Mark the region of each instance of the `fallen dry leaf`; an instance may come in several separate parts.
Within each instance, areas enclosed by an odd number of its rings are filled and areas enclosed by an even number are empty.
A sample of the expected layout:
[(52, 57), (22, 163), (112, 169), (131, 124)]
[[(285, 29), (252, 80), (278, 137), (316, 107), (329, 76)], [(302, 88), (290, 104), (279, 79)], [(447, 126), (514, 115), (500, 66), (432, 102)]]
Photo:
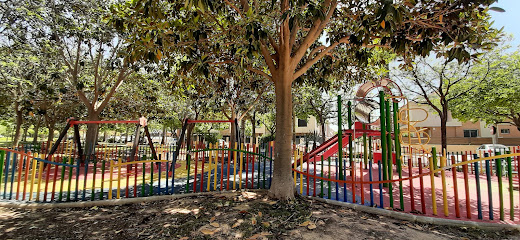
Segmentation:
[(216, 230), (202, 229), (203, 230), (199, 230), (205, 235), (212, 235), (216, 233)]
[(220, 227), (220, 224), (216, 222), (212, 222), (214, 223), (210, 223), (210, 225), (216, 228)]
[(261, 217), (262, 217), (262, 212), (258, 212), (258, 216)]
[(240, 226), (243, 221), (244, 220), (240, 219), (234, 224), (233, 224), (232, 228), (234, 228)]
[(262, 232), (260, 233), (256, 234), (252, 236), (249, 238), (247, 239), (250, 240), (262, 239), (266, 236), (272, 235), (266, 232)]
[(302, 223), (298, 226), (304, 227), (308, 226), (310, 223), (310, 221), (306, 221)]
[(270, 223), (268, 222), (262, 222), (262, 225), (265, 227), (269, 227), (270, 225)]
[(217, 218), (213, 217), (208, 221), (212, 222), (216, 220), (216, 219)]
[(242, 196), (245, 198), (250, 199), (256, 198), (257, 194), (258, 193), (252, 192), (242, 192)]
[(241, 211), (246, 211), (250, 209), (250, 206), (246, 204), (243, 204), (233, 207), (233, 209)]
[(316, 229), (316, 225), (314, 223), (311, 223), (306, 227), (310, 230)]
[(251, 221), (252, 225), (256, 225), (257, 223), (257, 222), (256, 218), (252, 218)]

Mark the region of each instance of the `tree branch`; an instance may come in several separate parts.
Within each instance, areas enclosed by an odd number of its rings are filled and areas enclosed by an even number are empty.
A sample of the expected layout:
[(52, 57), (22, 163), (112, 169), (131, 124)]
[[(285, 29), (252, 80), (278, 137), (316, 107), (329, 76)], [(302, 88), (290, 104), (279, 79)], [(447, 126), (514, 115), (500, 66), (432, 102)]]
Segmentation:
[(224, 1), (226, 4), (227, 5), (234, 9), (242, 18), (246, 18), (245, 17), (240, 9), (236, 6), (227, 0), (224, 0)]
[(266, 47), (263, 41), (259, 41), (260, 43), (260, 48), (265, 61), (271, 73), (275, 72), (276, 68), (276, 67), (270, 52), (269, 51)]
[(344, 37), (337, 42), (324, 49), (324, 50), (319, 53), (312, 59), (307, 61), (300, 69), (295, 72), (293, 79), (294, 80), (301, 76), (302, 75), (313, 65), (326, 55), (330, 51), (340, 44), (341, 43), (346, 43), (348, 42), (348, 38), (346, 37)]
[(252, 109), (261, 97), (262, 95), (265, 91), (272, 83), (273, 82), (269, 82), (269, 83), (265, 85), (263, 89), (258, 94), (258, 95), (248, 108), (248, 109), (241, 114), (240, 120)]
[(331, 0), (326, 0), (323, 4), (323, 9), (329, 9), (326, 16), (322, 22), (320, 19), (316, 20), (304, 39), (296, 51), (294, 55), (294, 60), (295, 58), (297, 63), (301, 61), (307, 50), (317, 39), (325, 27), (329, 22), (332, 15), (335, 10), (337, 5), (337, 1), (335, 0), (331, 2)]
[(110, 100), (115, 93), (117, 89), (127, 77), (130, 71), (127, 74), (127, 68), (126, 66), (122, 66), (124, 67), (119, 71), (118, 78), (114, 85), (111, 89), (109, 93), (97, 109), (94, 110), (99, 113), (100, 112), (107, 106)]
[(275, 41), (269, 34), (268, 38), (271, 45), (274, 49), (277, 54), (279, 52), (279, 48), (278, 43), (277, 45)]

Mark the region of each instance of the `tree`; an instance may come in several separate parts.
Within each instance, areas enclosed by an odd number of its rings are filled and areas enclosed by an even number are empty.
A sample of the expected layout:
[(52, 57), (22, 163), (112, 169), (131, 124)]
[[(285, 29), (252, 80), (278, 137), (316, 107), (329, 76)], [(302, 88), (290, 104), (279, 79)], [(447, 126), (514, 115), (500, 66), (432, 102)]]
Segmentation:
[[(395, 77), (399, 79), (406, 90), (416, 96), (412, 101), (429, 106), (437, 113), (440, 119), (441, 127), (441, 141), (442, 153), (445, 153), (447, 149), (447, 124), (450, 106), (452, 102), (464, 97), (468, 92), (455, 89), (466, 84), (466, 79), (471, 76), (472, 63), (466, 63), (460, 64), (454, 61), (444, 61), (443, 63), (431, 64), (431, 59), (423, 58), (418, 58), (413, 65), (406, 69), (396, 73)], [(478, 77), (478, 81), (483, 82), (486, 78), (487, 72)], [(475, 85), (469, 85), (471, 88)]]
[[(109, 3), (105, 1), (96, 0), (90, 1), (67, 0), (63, 1), (26, 1), (9, 2), (1, 2), (3, 11), (0, 32), (10, 40), (6, 45), (9, 49), (15, 46), (27, 46), (42, 63), (48, 56), (60, 62), (54, 64), (60, 66), (56, 69), (63, 70), (63, 75), (88, 111), (87, 120), (99, 120), (101, 113), (106, 107), (118, 88), (130, 73), (129, 66), (120, 58), (120, 54), (124, 47), (123, 36), (118, 35), (111, 26), (106, 24), (104, 17), (107, 12)], [(85, 149), (87, 154), (92, 151), (97, 137), (98, 125), (90, 124), (88, 128), (86, 145)], [(17, 68), (24, 73), (23, 68)]]
[[(520, 132), (520, 107), (517, 102), (520, 102), (520, 50), (510, 53), (505, 53), (501, 51), (494, 52), (482, 59), (482, 61), (473, 68), (474, 74), (467, 78), (453, 90), (466, 93), (455, 99), (450, 107), (454, 117), (463, 121), (473, 121), (482, 120), (489, 124), (508, 123), (516, 126)], [(483, 77), (487, 80), (482, 81)]]
[[(223, 109), (223, 115), (229, 120), (236, 121), (241, 124), (241, 132), (244, 133), (245, 125), (244, 127), (245, 121), (248, 115), (255, 107), (262, 98), (262, 96), (266, 90), (270, 87), (269, 83), (265, 84), (261, 87), (262, 82), (250, 75), (246, 73), (245, 76), (249, 76), (253, 79), (245, 80), (240, 80), (241, 76), (236, 76), (233, 78), (223, 79), (219, 91), (219, 96), (225, 103)], [(231, 124), (230, 135), (230, 142), (232, 146), (240, 136), (235, 136), (236, 132), (234, 124)]]
[(325, 141), (326, 136), (325, 127), (326, 122), (334, 116), (337, 99), (335, 94), (331, 91), (329, 92), (323, 91), (317, 87), (313, 86), (305, 86), (298, 89), (295, 98), (295, 115), (300, 119), (306, 119), (310, 116), (314, 116), (319, 124), (320, 126), (320, 131), (321, 135), (320, 140), (321, 142)]
[[(455, 0), (444, 1), (424, 0), (417, 4), (415, 0), (398, 1), (348, 1), (326, 0), (235, 1), (229, 0), (218, 2), (199, 0), (149, 0), (128, 2), (114, 7), (113, 22), (117, 27), (130, 33), (129, 40), (132, 50), (129, 59), (158, 58), (181, 55), (199, 58), (203, 66), (216, 65), (220, 66), (237, 65), (257, 74), (274, 83), (276, 102), (276, 135), (273, 177), (269, 196), (279, 199), (290, 199), (294, 197), (294, 188), (291, 171), (291, 158), (292, 122), (287, 120), (292, 118), (292, 82), (303, 76), (318, 62), (323, 59), (348, 63), (352, 69), (366, 63), (373, 48), (388, 48), (403, 57), (406, 63), (410, 63), (416, 55), (427, 56), (432, 50), (453, 59), (467, 61), (473, 57), (471, 51), (488, 43), (485, 36), (489, 31), (487, 8), (495, 0), (481, 0), (477, 1)], [(328, 38), (326, 44), (319, 41), (322, 36)]]
[(9, 50), (5, 48), (2, 49), (0, 57), (0, 74), (1, 78), (0, 83), (3, 92), (7, 92), (12, 97), (6, 99), (14, 112), (15, 122), (15, 131), (12, 145), (17, 147), (21, 139), (21, 128), (24, 121), (29, 112), (28, 110), (32, 107), (31, 100), (31, 94), (28, 94), (33, 91), (34, 87), (31, 82), (36, 79), (36, 74), (33, 70), (38, 68), (38, 59), (31, 55), (31, 52), (23, 49), (21, 47), (17, 49)]

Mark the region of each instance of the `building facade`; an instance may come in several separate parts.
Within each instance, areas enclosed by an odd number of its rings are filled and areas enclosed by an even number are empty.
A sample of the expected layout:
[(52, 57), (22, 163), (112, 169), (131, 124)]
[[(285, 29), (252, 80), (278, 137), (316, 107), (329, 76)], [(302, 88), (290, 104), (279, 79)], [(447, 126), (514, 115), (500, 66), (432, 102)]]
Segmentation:
[[(294, 127), (295, 141), (296, 144), (304, 144), (306, 139), (311, 138), (311, 135), (317, 134), (315, 135), (321, 136), (321, 127), (317, 121), (315, 117), (311, 116), (305, 120), (296, 118)], [(258, 143), (260, 138), (264, 135), (270, 133), (266, 129), (264, 125), (259, 122), (256, 125), (255, 134), (256, 142)], [(325, 125), (326, 139), (330, 138), (334, 133), (331, 129), (328, 123)], [(230, 132), (229, 128), (221, 131), (222, 136), (223, 135), (224, 139), (229, 140)], [(246, 136), (245, 143), (252, 143), (250, 136)]]
[[(475, 122), (462, 122), (455, 119), (449, 114), (447, 124), (447, 131), (446, 133), (449, 145), (472, 145), (491, 144), (493, 135), (492, 136), (490, 126), (481, 121)], [(431, 137), (430, 144), (441, 144), (441, 123), (440, 118), (436, 112), (427, 105), (419, 105), (414, 103), (410, 103), (410, 108), (415, 110), (410, 110), (411, 119), (417, 121), (424, 120), (424, 121), (416, 123), (416, 128), (427, 128), (426, 132)], [(516, 145), (520, 145), (520, 132), (513, 124), (498, 124), (497, 129), (498, 140), (497, 143), (510, 146)]]

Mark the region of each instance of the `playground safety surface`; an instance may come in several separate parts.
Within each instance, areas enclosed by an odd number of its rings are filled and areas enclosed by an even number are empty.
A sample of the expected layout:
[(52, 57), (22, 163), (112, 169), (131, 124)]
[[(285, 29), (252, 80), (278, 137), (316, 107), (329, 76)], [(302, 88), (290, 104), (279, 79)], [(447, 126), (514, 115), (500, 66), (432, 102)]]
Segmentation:
[(500, 231), (488, 231), (477, 229), (451, 227), (412, 223), (381, 216), (373, 215), (299, 197), (291, 203), (284, 203), (268, 200), (264, 191), (257, 192), (233, 192), (196, 196), (159, 201), (118, 206), (79, 208), (61, 208), (36, 210), (0, 208), (0, 239), (321, 239), (433, 239), (520, 239), (520, 232), (504, 230)]

